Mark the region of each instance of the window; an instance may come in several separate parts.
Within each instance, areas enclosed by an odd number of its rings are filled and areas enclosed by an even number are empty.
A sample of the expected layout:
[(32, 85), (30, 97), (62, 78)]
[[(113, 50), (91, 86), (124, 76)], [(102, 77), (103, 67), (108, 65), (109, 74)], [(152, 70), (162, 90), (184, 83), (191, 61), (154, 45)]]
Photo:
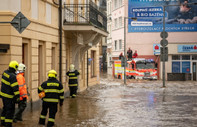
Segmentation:
[(172, 73), (180, 73), (180, 62), (172, 62)]
[(51, 5), (47, 3), (46, 4), (46, 22), (49, 24), (51, 24), (51, 16), (52, 18), (51, 14), (52, 16), (51, 11)]
[(119, 28), (118, 27), (118, 22), (116, 17), (115, 21), (114, 25), (115, 23), (115, 29)]
[(172, 73), (190, 73), (190, 67), (191, 69), (190, 64), (191, 64), (190, 59), (190, 55), (172, 55)]
[(31, 8), (32, 18), (37, 19), (38, 19), (38, 1), (36, 0), (31, 0)]
[(197, 55), (192, 55), (192, 60), (197, 60)]
[(182, 60), (190, 60), (190, 55), (182, 55)]
[(180, 55), (172, 55), (172, 60), (180, 60)]
[(122, 47), (122, 40), (119, 40), (119, 48), (121, 51)]
[(114, 0), (114, 9), (118, 8), (118, 0)]
[(91, 77), (95, 77), (96, 75), (96, 51), (91, 51)]
[(114, 43), (115, 47), (115, 50), (117, 50), (117, 40), (115, 40), (115, 45)]
[(122, 6), (122, 0), (119, 0), (119, 6)]
[(189, 61), (185, 62), (186, 61), (182, 62), (182, 73), (190, 73), (190, 62)]
[(122, 27), (122, 17), (119, 17), (119, 28)]

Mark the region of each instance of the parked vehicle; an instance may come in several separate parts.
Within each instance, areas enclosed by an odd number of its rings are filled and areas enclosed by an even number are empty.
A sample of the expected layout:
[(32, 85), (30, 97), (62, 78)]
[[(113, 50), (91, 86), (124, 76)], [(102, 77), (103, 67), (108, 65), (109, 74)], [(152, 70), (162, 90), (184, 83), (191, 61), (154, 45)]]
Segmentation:
[[(153, 79), (157, 80), (157, 69), (155, 65), (155, 61), (152, 60), (154, 59), (137, 58), (133, 59), (131, 61), (127, 61), (126, 70), (126, 76), (127, 78), (136, 79)], [(117, 60), (115, 61), (114, 62), (114, 77), (116, 78), (123, 79), (124, 77), (124, 67), (121, 66), (121, 60)]]

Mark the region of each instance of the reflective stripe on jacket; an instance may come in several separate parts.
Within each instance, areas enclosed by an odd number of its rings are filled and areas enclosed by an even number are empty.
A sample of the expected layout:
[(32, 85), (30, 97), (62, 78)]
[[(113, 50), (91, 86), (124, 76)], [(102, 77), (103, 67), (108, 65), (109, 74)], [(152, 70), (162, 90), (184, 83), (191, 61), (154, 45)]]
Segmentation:
[(8, 68), (10, 69), (4, 71), (2, 75), (1, 84), (1, 89), (0, 96), (6, 98), (12, 99), (15, 95), (17, 99), (19, 96), (19, 90), (18, 83), (16, 77), (15, 70), (11, 68)]
[(42, 92), (43, 90), (45, 93), (45, 98), (44, 96), (43, 101), (48, 102), (54, 103), (63, 102), (64, 98), (64, 90), (62, 84), (55, 78), (49, 78), (49, 79), (41, 84), (42, 85), (38, 87), (38, 93)]
[(21, 73), (17, 74), (16, 78), (17, 76), (17, 81), (19, 86), (20, 98), (20, 100), (23, 100), (23, 98), (27, 98), (28, 99), (27, 91), (27, 87), (25, 83), (24, 73)]
[(66, 74), (68, 77), (69, 75), (69, 84), (68, 82), (69, 86), (78, 86), (78, 81), (77, 77), (80, 73), (76, 70), (72, 72), (68, 71)]

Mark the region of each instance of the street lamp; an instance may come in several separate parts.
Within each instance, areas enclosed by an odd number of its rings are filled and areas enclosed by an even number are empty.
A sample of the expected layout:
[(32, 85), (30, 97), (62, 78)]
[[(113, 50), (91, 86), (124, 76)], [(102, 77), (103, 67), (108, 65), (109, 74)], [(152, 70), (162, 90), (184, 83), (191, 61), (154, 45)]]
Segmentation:
[(135, 21), (138, 19), (134, 17), (124, 17), (124, 83), (126, 86), (126, 67), (127, 63), (126, 54), (126, 21), (127, 19), (131, 19)]
[[(166, 35), (164, 35), (162, 36), (162, 40), (166, 40), (164, 39), (168, 36), (166, 32), (165, 29), (165, 8), (171, 6), (181, 6), (181, 4), (177, 4), (179, 5), (164, 5), (163, 8), (163, 32), (161, 33), (165, 34), (166, 33)], [(165, 87), (165, 54), (164, 56), (165, 52), (165, 49), (166, 45), (161, 46), (163, 47), (163, 52), (160, 52), (164, 55), (162, 56), (163, 58), (163, 87)], [(193, 2), (191, 3), (186, 3), (186, 5), (197, 5), (197, 2)]]

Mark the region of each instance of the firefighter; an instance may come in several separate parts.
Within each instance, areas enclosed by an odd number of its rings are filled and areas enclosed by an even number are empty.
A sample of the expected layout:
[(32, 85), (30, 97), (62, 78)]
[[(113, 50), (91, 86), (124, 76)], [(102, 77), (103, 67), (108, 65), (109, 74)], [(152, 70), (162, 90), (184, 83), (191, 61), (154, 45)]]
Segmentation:
[(20, 100), (18, 104), (18, 108), (15, 113), (13, 121), (15, 122), (20, 121), (22, 121), (22, 114), (25, 109), (27, 105), (27, 101), (28, 97), (27, 87), (25, 83), (24, 73), (26, 69), (26, 66), (24, 64), (20, 63), (18, 68), (17, 75), (17, 81), (19, 86)]
[(78, 85), (78, 81), (77, 77), (80, 73), (76, 70), (75, 71), (75, 67), (72, 63), (70, 66), (70, 70), (65, 74), (68, 76), (69, 76), (69, 81), (68, 85), (69, 83), (70, 97), (75, 98), (77, 93)]
[(17, 103), (20, 99), (18, 83), (16, 77), (16, 73), (15, 73), (17, 70), (19, 65), (17, 61), (11, 61), (9, 64), (9, 68), (3, 72), (1, 82), (1, 89), (0, 93), (3, 103), (3, 110), (1, 116), (1, 125), (4, 126), (8, 127), (12, 127), (13, 118), (15, 110), (15, 103)]
[[(39, 97), (42, 98), (43, 102), (42, 105), (42, 109), (39, 121), (40, 126), (41, 125), (45, 125), (45, 121), (48, 110), (49, 108), (49, 117), (47, 125), (47, 127), (51, 127), (54, 126), (56, 112), (57, 112), (58, 101), (61, 107), (63, 105), (64, 95), (64, 90), (62, 84), (56, 79), (57, 77), (57, 72), (54, 70), (50, 70), (48, 73), (48, 80), (42, 83), (40, 87), (38, 89)], [(43, 93), (44, 91), (44, 95)]]

